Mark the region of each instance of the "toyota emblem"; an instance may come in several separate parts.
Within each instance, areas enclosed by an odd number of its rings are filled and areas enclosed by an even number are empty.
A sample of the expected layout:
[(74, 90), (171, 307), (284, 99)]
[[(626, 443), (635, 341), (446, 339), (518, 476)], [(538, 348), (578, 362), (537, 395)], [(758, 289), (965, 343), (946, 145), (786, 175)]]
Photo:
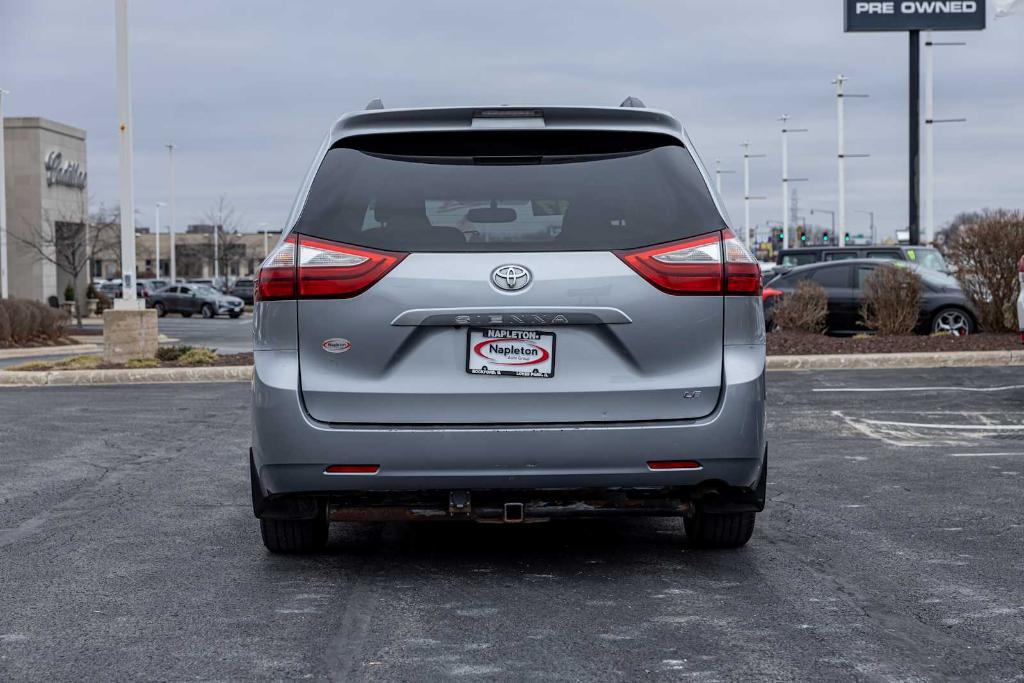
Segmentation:
[(523, 289), (530, 283), (532, 278), (529, 270), (524, 266), (513, 264), (507, 264), (495, 268), (491, 275), (491, 279), (494, 285), (501, 290), (510, 291), (514, 291)]

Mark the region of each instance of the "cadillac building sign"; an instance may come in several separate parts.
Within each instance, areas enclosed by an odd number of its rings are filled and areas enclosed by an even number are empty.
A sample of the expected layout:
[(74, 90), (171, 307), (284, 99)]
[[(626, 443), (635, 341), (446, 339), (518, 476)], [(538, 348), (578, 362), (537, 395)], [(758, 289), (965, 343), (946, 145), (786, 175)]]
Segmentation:
[(881, 1), (845, 0), (845, 31), (850, 32), (947, 30), (981, 30), (985, 28), (986, 12), (984, 0), (885, 0)]
[(61, 152), (51, 150), (44, 160), (44, 167), (47, 186), (57, 185), (80, 189), (85, 189), (87, 176), (78, 162), (64, 162)]

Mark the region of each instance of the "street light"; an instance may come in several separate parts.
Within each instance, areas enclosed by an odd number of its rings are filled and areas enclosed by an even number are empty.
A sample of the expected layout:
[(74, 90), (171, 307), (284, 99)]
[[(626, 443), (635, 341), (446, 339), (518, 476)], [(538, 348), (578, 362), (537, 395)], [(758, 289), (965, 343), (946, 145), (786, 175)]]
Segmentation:
[(807, 132), (806, 128), (797, 129), (793, 128), (787, 128), (787, 123), (790, 117), (787, 115), (782, 115), (778, 120), (782, 122), (782, 177), (783, 239), (783, 247), (789, 247), (789, 218), (790, 208), (789, 183), (806, 181), (808, 178), (789, 178), (788, 155), (788, 133)]
[(167, 205), (163, 202), (155, 202), (155, 274), (158, 279), (160, 276), (160, 208)]
[(169, 198), (170, 208), (169, 241), (170, 254), (169, 261), (169, 276), (172, 285), (176, 282), (176, 259), (175, 236), (175, 177), (174, 154), (175, 146), (172, 142), (165, 145), (169, 155), (169, 166), (170, 194)]
[(874, 213), (873, 211), (865, 210), (855, 210), (855, 212), (860, 213), (866, 214), (870, 216), (870, 224), (871, 244), (877, 244), (875, 226)]
[(814, 216), (815, 212), (822, 213), (826, 213), (830, 215), (831, 219), (831, 230), (830, 234), (835, 235), (836, 225), (835, 221), (836, 217), (836, 213), (835, 211), (819, 209), (811, 209), (810, 214)]
[(0, 298), (6, 299), (9, 295), (6, 211), (5, 170), (4, 135), (3, 130), (3, 96), (10, 93), (0, 87)]
[(141, 310), (143, 301), (137, 299), (135, 286), (136, 266), (134, 216), (133, 157), (133, 131), (131, 77), (129, 56), (128, 21), (128, 0), (115, 0), (116, 63), (119, 130), (119, 165), (122, 283), (122, 297), (114, 302), (115, 309), (126, 310)]

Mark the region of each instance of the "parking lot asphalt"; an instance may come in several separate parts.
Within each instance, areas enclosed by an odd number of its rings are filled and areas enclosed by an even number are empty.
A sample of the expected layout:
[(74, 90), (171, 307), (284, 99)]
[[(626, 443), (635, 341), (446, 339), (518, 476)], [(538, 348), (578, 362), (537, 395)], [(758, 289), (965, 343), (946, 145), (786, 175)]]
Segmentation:
[(159, 333), (180, 340), (176, 343), (215, 348), (219, 353), (228, 354), (247, 352), (252, 351), (252, 313), (245, 313), (235, 320), (225, 316), (208, 319), (195, 315), (187, 319), (173, 313), (158, 319)]
[(600, 520), (512, 526), (428, 524), (335, 526), (327, 553), (310, 557), (271, 556), (263, 549), (247, 498), (248, 386), (240, 384), (9, 389), (0, 395), (0, 680), (108, 679), (557, 680), (799, 679), (822, 680), (1020, 679), (1024, 669), (1024, 376), (1019, 367), (894, 371), (779, 372), (769, 376), (770, 500), (748, 547), (733, 552), (688, 550), (678, 520)]

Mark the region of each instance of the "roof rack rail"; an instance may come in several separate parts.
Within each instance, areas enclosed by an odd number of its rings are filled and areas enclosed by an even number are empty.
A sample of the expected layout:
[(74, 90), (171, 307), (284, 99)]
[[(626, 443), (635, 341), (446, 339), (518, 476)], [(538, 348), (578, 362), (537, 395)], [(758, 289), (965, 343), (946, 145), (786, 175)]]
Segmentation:
[(385, 109), (381, 98), (375, 98), (368, 103), (365, 108), (367, 110), (378, 110)]
[(618, 106), (622, 107), (639, 108), (647, 108), (643, 101), (636, 97), (629, 96)]

